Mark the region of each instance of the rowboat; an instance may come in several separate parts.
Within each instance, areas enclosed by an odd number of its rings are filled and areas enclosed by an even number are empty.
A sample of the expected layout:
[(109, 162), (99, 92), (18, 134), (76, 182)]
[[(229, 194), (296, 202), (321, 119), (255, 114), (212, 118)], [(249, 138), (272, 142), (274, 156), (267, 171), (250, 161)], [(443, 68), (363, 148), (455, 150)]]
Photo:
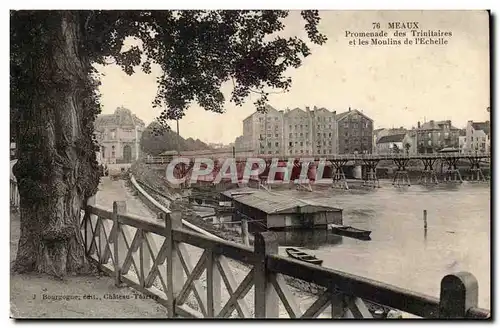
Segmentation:
[(367, 239), (370, 237), (371, 231), (359, 229), (355, 228), (351, 226), (335, 225), (331, 224), (333, 225), (330, 225), (331, 231), (336, 234), (363, 239)]
[(313, 264), (320, 265), (323, 263), (323, 260), (318, 259), (317, 257), (306, 253), (301, 251), (294, 248), (286, 248), (287, 255), (295, 259)]

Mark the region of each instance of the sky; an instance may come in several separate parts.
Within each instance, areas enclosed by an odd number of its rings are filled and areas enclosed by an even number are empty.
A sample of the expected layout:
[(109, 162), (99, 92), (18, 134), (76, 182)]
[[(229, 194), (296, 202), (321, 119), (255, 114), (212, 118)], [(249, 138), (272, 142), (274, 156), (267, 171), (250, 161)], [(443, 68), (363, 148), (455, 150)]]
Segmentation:
[[(420, 122), (432, 120), (451, 120), (454, 126), (465, 127), (468, 120), (481, 121), (490, 119), (486, 108), (490, 106), (489, 27), (487, 11), (321, 11), (320, 31), (329, 39), (323, 46), (311, 45), (312, 54), (304, 60), (301, 68), (289, 70), (293, 85), (288, 93), (270, 94), (269, 104), (279, 110), (288, 108), (323, 107), (339, 113), (351, 108), (358, 109), (374, 120), (375, 128), (405, 127), (410, 128)], [(156, 94), (156, 77), (160, 74), (157, 65), (149, 75), (139, 71), (128, 77), (116, 64), (98, 68), (103, 75), (100, 88), (103, 114), (110, 114), (119, 106), (126, 107), (148, 124), (160, 114), (160, 109), (153, 108), (152, 102)], [(250, 96), (241, 108), (227, 101), (225, 114), (210, 113), (196, 105), (191, 106), (179, 124), (180, 136), (198, 138), (202, 141), (229, 144), (242, 134), (242, 120), (256, 111), (253, 103), (257, 98)], [(413, 45), (357, 46), (349, 45), (349, 41), (358, 38), (346, 37), (346, 31), (357, 32), (374, 32), (372, 23), (379, 22), (382, 30), (389, 32), (388, 37), (395, 39), (388, 28), (388, 22), (418, 22), (419, 30), (448, 31), (452, 33), (447, 45)], [(299, 12), (292, 11), (285, 21), (286, 27), (282, 35), (307, 38)], [(228, 96), (232, 88), (227, 84), (222, 91)]]

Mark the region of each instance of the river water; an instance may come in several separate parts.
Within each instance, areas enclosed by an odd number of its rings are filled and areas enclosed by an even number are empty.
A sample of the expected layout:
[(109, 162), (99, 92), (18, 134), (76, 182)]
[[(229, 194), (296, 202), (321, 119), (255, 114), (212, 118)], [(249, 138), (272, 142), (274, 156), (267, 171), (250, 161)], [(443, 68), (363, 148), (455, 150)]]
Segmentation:
[[(354, 190), (344, 191), (331, 189), (311, 192), (291, 190), (278, 192), (298, 198), (308, 199), (342, 208), (344, 224), (372, 231), (371, 240), (365, 241), (335, 235), (326, 231), (304, 232), (279, 232), (280, 246), (298, 246), (324, 260), (323, 266), (374, 279), (439, 298), (440, 280), (447, 274), (463, 271), (471, 272), (477, 278), (479, 285), (479, 306), (490, 309), (490, 187), (486, 183), (464, 183), (460, 185), (442, 184), (432, 187), (426, 187), (415, 185), (405, 188), (395, 188), (389, 183), (381, 183), (381, 187), (374, 190)], [(423, 220), (423, 209), (427, 210), (428, 229), (425, 234)], [(284, 247), (280, 247), (280, 254), (286, 255)]]

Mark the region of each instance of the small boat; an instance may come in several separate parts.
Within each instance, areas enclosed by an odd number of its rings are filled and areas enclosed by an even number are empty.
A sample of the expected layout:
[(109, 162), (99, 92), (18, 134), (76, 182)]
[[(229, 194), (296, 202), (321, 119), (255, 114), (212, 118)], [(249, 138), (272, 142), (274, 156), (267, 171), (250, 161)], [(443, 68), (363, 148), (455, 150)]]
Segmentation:
[(330, 225), (331, 231), (336, 234), (363, 239), (366, 239), (370, 238), (371, 231), (359, 229), (355, 228), (351, 226), (335, 225)]
[(306, 253), (301, 251), (294, 248), (286, 248), (286, 251), (289, 256), (295, 259), (313, 264), (320, 265), (323, 263), (323, 260), (318, 259), (317, 257)]

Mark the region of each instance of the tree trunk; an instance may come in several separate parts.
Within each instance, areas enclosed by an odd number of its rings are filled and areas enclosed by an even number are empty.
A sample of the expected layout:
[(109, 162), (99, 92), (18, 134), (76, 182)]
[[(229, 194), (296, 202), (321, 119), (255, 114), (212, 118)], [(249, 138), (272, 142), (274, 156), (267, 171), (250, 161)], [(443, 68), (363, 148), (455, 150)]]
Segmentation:
[(79, 227), (80, 211), (84, 202), (96, 189), (97, 182), (93, 171), (95, 158), (92, 148), (92, 134), (89, 129), (89, 110), (86, 105), (89, 98), (88, 90), (89, 68), (80, 46), (82, 26), (79, 12), (50, 12), (50, 23), (45, 24), (46, 31), (37, 39), (43, 52), (33, 54), (30, 59), (33, 82), (30, 105), (20, 111), (18, 130), (19, 159), (14, 168), (14, 173), (18, 182), (20, 198), (21, 235), (14, 270), (21, 272), (35, 271), (61, 277), (69, 273), (77, 273), (87, 271), (88, 267), (85, 257), (85, 252)]

